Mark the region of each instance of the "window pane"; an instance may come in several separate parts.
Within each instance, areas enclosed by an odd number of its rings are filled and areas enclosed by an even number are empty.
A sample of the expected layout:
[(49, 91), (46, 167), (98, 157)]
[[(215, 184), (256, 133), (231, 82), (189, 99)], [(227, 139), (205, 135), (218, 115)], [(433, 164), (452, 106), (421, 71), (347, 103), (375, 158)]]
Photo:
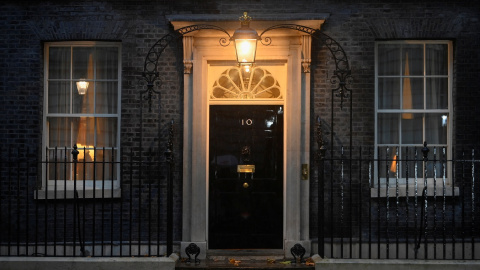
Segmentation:
[(378, 151), (378, 155), (379, 163), (378, 161), (380, 176), (381, 178), (385, 178), (388, 175), (390, 179), (390, 185), (394, 186), (395, 184), (396, 173), (397, 171), (396, 166), (397, 162), (395, 157), (396, 153), (396, 147), (391, 146), (393, 147), (379, 147)]
[(86, 162), (90, 162), (94, 161), (95, 155), (95, 148), (85, 145), (77, 144), (77, 149), (79, 152), (77, 159), (81, 162), (85, 161)]
[(402, 75), (407, 76), (411, 75), (420, 76), (424, 75), (423, 72), (423, 44), (416, 45), (418, 44), (412, 44), (410, 45), (404, 45), (402, 52)]
[(92, 82), (90, 82), (87, 89), (86, 93), (83, 95), (79, 94), (77, 88), (76, 90), (76, 85), (74, 85), (73, 98), (73, 113), (80, 114), (80, 113), (84, 114), (89, 113), (89, 114), (94, 113), (94, 87)]
[[(438, 179), (442, 178), (444, 174), (444, 169), (445, 171), (445, 176), (448, 177), (447, 167), (442, 165), (444, 165), (442, 161), (444, 159), (443, 152), (443, 147), (429, 147), (430, 150), (429, 155), (429, 159), (426, 164), (427, 178), (433, 178), (434, 176), (437, 178), (437, 186), (442, 185), (439, 181)], [(428, 182), (430, 185), (434, 185), (433, 179), (429, 179)], [(446, 149), (445, 151), (445, 159), (446, 157)], [(423, 173), (422, 171), (422, 177), (423, 175), (424, 171)], [(433, 161), (436, 160), (436, 162)], [(430, 195), (432, 194), (431, 192)]]
[(97, 117), (97, 147), (114, 147), (116, 146), (117, 124), (117, 118), (103, 118), (99, 117), (98, 119)]
[(411, 179), (408, 182), (413, 184), (416, 173), (418, 178), (422, 178), (423, 167), (422, 162), (422, 158), (421, 145), (416, 147), (402, 147), (400, 162), (401, 161), (401, 173), (402, 177)]
[(448, 115), (446, 114), (425, 114), (425, 124), (426, 140), (428, 144), (447, 144), (447, 137)]
[(423, 141), (423, 114), (402, 113), (402, 144), (421, 144)]
[(400, 80), (397, 78), (378, 78), (378, 105), (379, 109), (400, 109)]
[(95, 112), (103, 114), (117, 114), (118, 98), (118, 82), (100, 82), (96, 84), (96, 105)]
[(118, 79), (118, 47), (98, 47), (96, 53), (97, 58), (96, 63), (96, 71), (97, 79)]
[(427, 109), (448, 109), (448, 78), (426, 78), (426, 101), (427, 101), (426, 105)]
[(385, 75), (393, 75), (397, 76), (400, 75), (400, 46), (396, 44), (378, 44), (378, 75), (382, 76)]
[(48, 129), (49, 137), (49, 143), (48, 147), (66, 147), (64, 146), (71, 147), (71, 129), (70, 118), (53, 118), (49, 117), (47, 120)]
[(86, 79), (94, 79), (94, 47), (73, 47), (73, 79), (76, 80), (83, 78)]
[(70, 113), (70, 82), (51, 82), (51, 80), (48, 84), (48, 113)]
[(74, 118), (72, 125), (73, 125), (73, 134), (74, 138), (73, 139), (77, 147), (81, 148), (85, 147), (89, 148), (93, 148), (95, 145), (95, 118), (91, 117), (80, 117), (78, 118)]
[(403, 81), (402, 96), (403, 104), (402, 109), (424, 109), (424, 91), (423, 78), (404, 78)]
[(426, 75), (448, 75), (448, 44), (426, 44)]
[(378, 116), (378, 128), (377, 126), (378, 134), (378, 144), (399, 144), (399, 114), (384, 114), (380, 113)]
[(77, 180), (93, 180), (97, 181), (108, 180), (116, 180), (116, 166), (112, 162), (112, 154), (116, 154), (115, 150), (107, 149), (105, 151), (101, 148), (90, 149), (86, 148), (77, 149), (80, 153), (78, 158), (79, 162), (77, 164)]
[(70, 79), (70, 47), (49, 47), (49, 60), (48, 79)]

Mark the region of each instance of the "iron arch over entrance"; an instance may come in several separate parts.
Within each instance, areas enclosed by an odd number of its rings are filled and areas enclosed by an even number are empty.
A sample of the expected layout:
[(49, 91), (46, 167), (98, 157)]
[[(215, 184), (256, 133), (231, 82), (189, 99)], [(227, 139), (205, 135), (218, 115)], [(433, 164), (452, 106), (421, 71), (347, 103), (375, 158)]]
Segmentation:
[[(335, 64), (335, 68), (333, 75), (330, 79), (332, 86), (332, 122), (330, 126), (332, 130), (331, 134), (333, 137), (333, 103), (334, 97), (340, 98), (340, 106), (342, 109), (345, 98), (350, 98), (350, 128), (352, 125), (352, 101), (352, 92), (349, 87), (352, 82), (351, 70), (346, 53), (340, 44), (332, 38), (319, 30), (311, 27), (295, 24), (278, 24), (265, 29), (260, 34), (262, 44), (268, 47), (273, 39), (265, 35), (271, 31), (279, 29), (295, 30), (299, 32), (304, 33), (312, 37), (312, 41), (318, 42), (318, 46), (325, 46), (330, 52)], [(142, 99), (149, 103), (149, 110), (151, 110), (152, 98), (161, 93), (155, 88), (157, 84), (161, 86), (160, 72), (158, 72), (162, 55), (169, 46), (174, 46), (179, 47), (184, 37), (190, 33), (201, 30), (212, 30), (224, 33), (227, 36), (219, 38), (219, 42), (221, 46), (225, 47), (230, 44), (230, 34), (223, 28), (216, 25), (204, 24), (194, 24), (179, 28), (164, 36), (151, 47), (145, 59), (144, 66), (144, 70), (142, 74), (142, 78), (146, 84), (146, 89), (141, 91)], [(171, 248), (173, 239), (167, 239), (167, 253), (171, 253)], [(167, 208), (173, 209), (173, 203), (167, 203)], [(351, 127), (350, 130), (350, 145), (352, 140), (351, 137)], [(173, 215), (173, 210), (166, 212)], [(166, 229), (173, 230), (172, 226)], [(307, 124), (310, 122), (307, 118)], [(185, 122), (190, 121), (188, 118)]]
[[(318, 29), (314, 29), (306, 26), (291, 24), (279, 24), (266, 29), (259, 35), (261, 39), (262, 44), (266, 45), (270, 45), (272, 40), (270, 37), (263, 37), (265, 33), (277, 29), (290, 29), (295, 30), (309, 34), (316, 40), (328, 48), (335, 62), (334, 76), (332, 76), (331, 81), (333, 85), (333, 92), (338, 92), (337, 96), (341, 98), (341, 107), (343, 107), (343, 101), (352, 93), (348, 86), (352, 83), (351, 71), (347, 56), (341, 45), (335, 40)], [(154, 94), (160, 94), (154, 88), (156, 81), (160, 80), (160, 75), (158, 71), (158, 64), (162, 54), (167, 47), (173, 43), (177, 43), (185, 35), (191, 32), (208, 29), (220, 31), (226, 34), (228, 38), (220, 38), (219, 42), (223, 46), (229, 46), (231, 35), (224, 29), (215, 25), (202, 24), (198, 25), (192, 25), (181, 28), (171, 33), (167, 34), (157, 41), (150, 49), (144, 61), (144, 69), (142, 76), (146, 83), (147, 89), (141, 92), (142, 95), (147, 94), (146, 98), (149, 102), (151, 110), (151, 99)]]

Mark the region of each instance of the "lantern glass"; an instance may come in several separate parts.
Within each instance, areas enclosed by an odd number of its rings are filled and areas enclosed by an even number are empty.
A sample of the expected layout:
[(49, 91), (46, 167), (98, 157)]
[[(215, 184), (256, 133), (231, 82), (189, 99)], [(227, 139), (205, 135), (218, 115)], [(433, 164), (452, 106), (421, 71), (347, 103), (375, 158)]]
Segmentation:
[(77, 82), (76, 81), (77, 88), (79, 95), (85, 95), (87, 91), (89, 84), (90, 83), (85, 81), (85, 80), (81, 80)]
[(257, 39), (235, 39), (235, 44), (237, 59), (237, 61), (240, 65), (251, 64), (255, 62), (255, 58), (257, 42)]

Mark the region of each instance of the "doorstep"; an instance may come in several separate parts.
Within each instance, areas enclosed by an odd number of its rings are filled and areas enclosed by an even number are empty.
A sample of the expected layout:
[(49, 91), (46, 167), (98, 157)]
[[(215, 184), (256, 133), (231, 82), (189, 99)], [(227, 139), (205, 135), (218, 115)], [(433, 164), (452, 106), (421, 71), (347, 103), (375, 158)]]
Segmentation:
[(178, 260), (176, 264), (176, 270), (207, 270), (211, 269), (220, 270), (247, 269), (258, 269), (262, 270), (277, 269), (290, 270), (288, 269), (305, 270), (311, 270), (315, 269), (314, 265), (307, 265), (305, 263), (293, 263), (294, 260), (284, 259), (283, 250), (278, 251), (272, 250), (267, 251), (257, 250), (216, 250), (207, 252), (207, 259), (194, 263), (192, 257), (192, 262), (189, 262), (185, 259)]

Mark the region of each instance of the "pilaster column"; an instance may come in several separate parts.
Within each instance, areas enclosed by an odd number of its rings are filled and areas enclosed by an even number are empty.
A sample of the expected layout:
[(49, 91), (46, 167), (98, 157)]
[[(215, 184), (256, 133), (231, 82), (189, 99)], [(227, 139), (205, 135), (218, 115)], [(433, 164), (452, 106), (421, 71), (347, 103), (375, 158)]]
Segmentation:
[(302, 61), (303, 73), (310, 73), (311, 59), (311, 35), (303, 35), (302, 38)]
[(184, 74), (189, 74), (192, 72), (193, 62), (193, 37), (191, 36), (184, 36), (183, 39), (183, 56), (184, 70)]

